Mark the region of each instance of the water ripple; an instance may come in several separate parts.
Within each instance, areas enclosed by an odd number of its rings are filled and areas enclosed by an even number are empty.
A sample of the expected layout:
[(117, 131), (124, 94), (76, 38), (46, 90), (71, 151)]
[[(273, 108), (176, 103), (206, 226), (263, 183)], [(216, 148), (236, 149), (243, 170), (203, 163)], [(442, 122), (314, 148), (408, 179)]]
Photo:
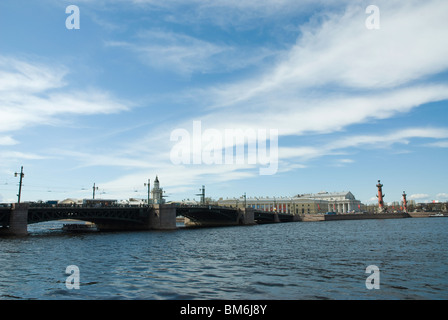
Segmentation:
[[(183, 229), (173, 232), (116, 232), (79, 235), (69, 235), (58, 230), (56, 223), (34, 226), (28, 238), (0, 238), (0, 299), (152, 299), (169, 300), (218, 299), (308, 299), (312, 300), (335, 299), (448, 299), (448, 253), (441, 244), (447, 243), (448, 220), (422, 219), (338, 221), (326, 223), (297, 223), (187, 230)], [(68, 265), (77, 265), (80, 270), (80, 290), (68, 290), (65, 286), (66, 275), (65, 270)], [(365, 285), (367, 265), (379, 266), (381, 285), (379, 290), (367, 290)]]

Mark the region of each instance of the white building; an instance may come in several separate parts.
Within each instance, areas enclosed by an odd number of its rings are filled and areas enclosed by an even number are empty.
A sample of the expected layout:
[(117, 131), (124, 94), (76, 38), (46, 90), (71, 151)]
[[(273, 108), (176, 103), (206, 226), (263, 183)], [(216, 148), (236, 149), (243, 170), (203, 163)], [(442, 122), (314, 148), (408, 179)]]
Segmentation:
[(297, 195), (297, 199), (304, 199), (323, 200), (328, 202), (328, 211), (331, 211), (341, 213), (352, 212), (356, 212), (360, 211), (361, 207), (361, 202), (355, 198), (355, 196), (349, 191), (328, 193), (330, 192), (321, 192), (314, 194), (307, 194)]
[(361, 207), (361, 202), (355, 199), (354, 195), (350, 192), (337, 192), (335, 193), (321, 192), (316, 194), (303, 194), (292, 197), (258, 197), (244, 198), (244, 197), (228, 199), (222, 199), (218, 200), (218, 205), (243, 208), (244, 206), (253, 208), (257, 210), (296, 214), (309, 214), (331, 212), (343, 213), (350, 212), (359, 212)]
[(152, 194), (152, 203), (155, 204), (160, 204), (164, 203), (163, 194), (163, 190), (164, 189), (160, 188), (158, 177), (157, 175), (154, 182), (154, 186), (151, 192)]

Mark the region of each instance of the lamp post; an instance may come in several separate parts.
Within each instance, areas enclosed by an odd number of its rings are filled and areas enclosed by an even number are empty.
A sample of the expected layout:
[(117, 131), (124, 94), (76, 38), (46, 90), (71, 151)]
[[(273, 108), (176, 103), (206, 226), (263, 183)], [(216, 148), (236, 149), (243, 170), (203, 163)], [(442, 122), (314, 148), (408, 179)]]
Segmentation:
[(204, 185), (201, 187), (203, 188), (198, 190), (202, 192), (199, 194), (195, 194), (201, 196), (201, 204), (204, 205), (205, 205), (205, 187)]
[[(19, 191), (17, 195), (18, 197), (18, 203), (20, 203), (21, 196), (22, 180), (24, 176), (23, 170), (23, 166), (21, 166), (20, 178), (19, 183)], [(14, 176), (16, 177), (20, 174), (16, 172), (15, 172)]]
[(98, 187), (95, 186), (95, 182), (92, 189), (93, 189), (93, 201), (95, 198), (95, 191), (98, 190)]
[(247, 204), (246, 191), (243, 196), (244, 198), (244, 207), (246, 210)]
[(147, 204), (149, 207), (150, 201), (150, 179), (148, 179), (148, 183), (143, 183), (145, 184), (143, 185), (148, 187), (147, 196)]

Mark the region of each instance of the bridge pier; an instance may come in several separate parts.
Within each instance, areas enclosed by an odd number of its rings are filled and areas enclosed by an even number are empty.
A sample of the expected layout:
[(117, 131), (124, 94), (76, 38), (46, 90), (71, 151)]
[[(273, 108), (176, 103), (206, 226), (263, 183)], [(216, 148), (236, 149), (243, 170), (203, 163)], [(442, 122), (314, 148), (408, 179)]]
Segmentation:
[(28, 235), (27, 224), (28, 226), (28, 208), (29, 208), (28, 204), (24, 204), (14, 203), (12, 206), (9, 221), (9, 226), (0, 230), (0, 235), (17, 236), (24, 236)]
[(150, 214), (148, 224), (148, 229), (157, 230), (172, 230), (177, 229), (176, 224), (176, 208), (174, 205), (158, 204), (154, 204), (153, 210)]
[(277, 212), (276, 212), (272, 215), (274, 215), (274, 221), (275, 223), (279, 223), (280, 221), (279, 216)]
[(238, 217), (238, 224), (245, 225), (253, 225), (255, 224), (254, 213), (254, 209), (252, 208), (245, 208), (241, 210), (239, 210)]
[(129, 230), (127, 231), (136, 230), (172, 230), (177, 229), (176, 222), (176, 207), (172, 205), (154, 204), (152, 208), (145, 209), (146, 214), (148, 215), (146, 220), (147, 221), (141, 224), (129, 223), (120, 222), (118, 225), (116, 222), (95, 222), (97, 228), (101, 231), (116, 231)]

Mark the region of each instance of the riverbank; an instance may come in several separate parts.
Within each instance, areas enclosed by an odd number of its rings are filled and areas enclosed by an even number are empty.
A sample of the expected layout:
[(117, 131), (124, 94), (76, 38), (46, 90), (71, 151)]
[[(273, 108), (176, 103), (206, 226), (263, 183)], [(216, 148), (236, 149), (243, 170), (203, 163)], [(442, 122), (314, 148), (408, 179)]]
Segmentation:
[(376, 219), (391, 219), (414, 218), (425, 218), (433, 216), (436, 213), (432, 212), (413, 212), (409, 213), (365, 213), (343, 214), (328, 215), (326, 214), (305, 214), (301, 215), (300, 221), (306, 222), (323, 221), (348, 220)]
[[(366, 213), (344, 214), (329, 215), (323, 214), (304, 214), (300, 215), (300, 219), (296, 221), (307, 222), (327, 221), (344, 220), (350, 220), (373, 219), (391, 219), (414, 218), (425, 218), (435, 214), (432, 212), (412, 212), (410, 213)], [(176, 217), (176, 223), (184, 223), (185, 217)]]

